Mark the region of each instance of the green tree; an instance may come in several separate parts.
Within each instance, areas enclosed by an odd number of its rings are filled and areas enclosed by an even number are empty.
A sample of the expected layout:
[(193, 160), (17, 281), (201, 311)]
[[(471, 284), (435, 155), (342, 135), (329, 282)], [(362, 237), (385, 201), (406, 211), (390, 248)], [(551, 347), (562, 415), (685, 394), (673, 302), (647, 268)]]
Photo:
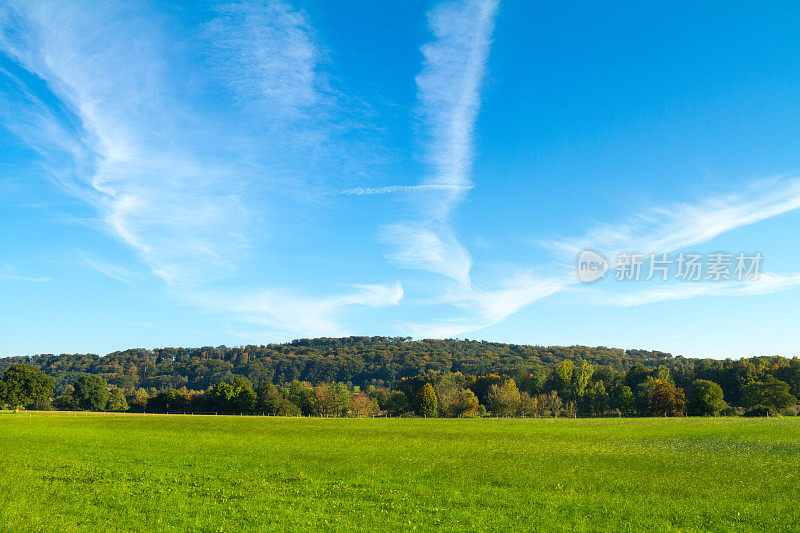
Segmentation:
[(752, 408), (759, 405), (778, 410), (783, 409), (789, 406), (797, 403), (797, 399), (789, 393), (789, 384), (779, 380), (768, 374), (766, 374), (761, 381), (752, 382), (745, 386), (743, 394), (742, 402), (745, 407)]
[(115, 387), (111, 389), (106, 408), (107, 411), (121, 412), (126, 411), (130, 408), (129, 407), (123, 390)]
[(4, 372), (2, 383), (2, 397), (1, 401), (14, 407), (16, 411), (41, 399), (48, 399), (52, 396), (53, 384), (53, 379), (43, 373), (40, 369), (27, 365), (13, 365)]
[(572, 394), (572, 387), (573, 375), (575, 368), (575, 364), (570, 360), (563, 360), (555, 368), (552, 375), (552, 389), (556, 391), (560, 398), (565, 399), (570, 399)]
[(447, 417), (459, 416), (454, 405), (463, 389), (466, 382), (464, 376), (459, 372), (454, 373), (446, 373), (438, 377), (432, 385), (438, 401), (438, 409), (441, 415)]
[(610, 397), (605, 388), (603, 381), (601, 380), (595, 383), (589, 390), (587, 394), (588, 398), (588, 403), (590, 412), (595, 415), (602, 416), (608, 407)]
[(521, 398), (520, 393), (513, 379), (508, 379), (501, 385), (491, 385), (487, 398), (487, 407), (497, 416), (512, 416), (516, 414), (519, 409)]
[(425, 383), (423, 387), (420, 390), (418, 396), (418, 405), (417, 414), (429, 418), (436, 417), (438, 413), (438, 402), (433, 388), (430, 383)]
[(563, 408), (563, 401), (556, 391), (554, 390), (547, 395), (539, 396), (540, 401), (539, 402), (540, 406), (544, 406), (549, 413), (555, 418), (556, 418), (560, 415)]
[(457, 393), (450, 407), (451, 416), (456, 417), (473, 417), (478, 416), (480, 405), (477, 397), (471, 390), (467, 389)]
[(387, 411), (390, 416), (400, 416), (409, 411), (408, 399), (402, 391), (392, 391), (387, 399)]
[(232, 384), (234, 388), (234, 394), (229, 405), (232, 412), (247, 413), (253, 412), (257, 400), (257, 396), (249, 379), (243, 376), (237, 375), (234, 379)]
[(231, 401), (236, 393), (236, 389), (231, 383), (225, 382), (220, 382), (209, 389), (206, 393), (210, 407), (216, 411), (227, 412), (231, 412)]
[(546, 373), (541, 370), (535, 370), (530, 376), (528, 383), (528, 391), (532, 396), (539, 394), (543, 391), (547, 376)]
[(84, 410), (99, 411), (105, 411), (110, 394), (107, 382), (100, 375), (82, 375), (73, 385), (73, 397), (79, 408)]
[(147, 391), (143, 388), (138, 388), (129, 395), (127, 399), (130, 409), (134, 410), (137, 412), (142, 412), (146, 411), (149, 400), (149, 396)]
[(636, 411), (636, 403), (634, 395), (630, 387), (626, 386), (622, 386), (619, 393), (620, 409), (621, 413), (625, 416), (633, 416)]
[(258, 387), (257, 394), (256, 411), (268, 415), (278, 415), (280, 410), (281, 404), (285, 400), (279, 389), (273, 383), (269, 383)]
[(313, 394), (313, 387), (308, 383), (297, 380), (293, 380), (290, 385), (286, 395), (287, 399), (298, 407), (303, 415), (309, 416), (313, 414), (314, 407)]
[(526, 392), (520, 392), (520, 404), (518, 412), (518, 415), (524, 417), (537, 417), (539, 412), (538, 400), (536, 396), (532, 396)]
[(689, 406), (689, 410), (691, 414), (718, 416), (721, 411), (727, 407), (727, 403), (725, 402), (722, 388), (717, 383), (707, 380), (699, 379), (693, 381), (690, 389)]
[(55, 408), (59, 410), (71, 411), (78, 410), (79, 407), (74, 397), (73, 392), (73, 388), (71, 385), (69, 389), (55, 399), (53, 403)]
[(148, 399), (146, 405), (146, 410), (150, 412), (175, 413), (185, 412), (189, 410), (190, 402), (188, 396), (179, 390), (172, 388), (160, 392), (155, 396)]
[(571, 393), (572, 399), (580, 399), (584, 394), (594, 371), (593, 366), (581, 358), (573, 373), (573, 380)]

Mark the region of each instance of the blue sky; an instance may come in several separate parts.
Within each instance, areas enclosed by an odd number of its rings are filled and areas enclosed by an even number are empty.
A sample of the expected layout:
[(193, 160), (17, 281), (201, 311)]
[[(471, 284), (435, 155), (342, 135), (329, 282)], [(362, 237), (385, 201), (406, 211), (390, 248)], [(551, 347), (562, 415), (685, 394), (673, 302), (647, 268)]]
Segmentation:
[[(503, 342), (658, 349), (689, 356), (798, 355), (800, 288), (800, 34), (795, 30), (800, 10), (795, 2), (670, 4), (534, 2), (252, 2), (217, 4), (150, 2), (11, 2), (0, 10), (0, 355), (110, 351), (132, 347), (242, 345), (316, 336), (367, 335), (476, 338)], [(757, 280), (615, 280), (618, 253), (762, 254)], [(577, 255), (586, 248), (598, 252), (610, 262), (607, 277), (588, 285), (576, 276)]]

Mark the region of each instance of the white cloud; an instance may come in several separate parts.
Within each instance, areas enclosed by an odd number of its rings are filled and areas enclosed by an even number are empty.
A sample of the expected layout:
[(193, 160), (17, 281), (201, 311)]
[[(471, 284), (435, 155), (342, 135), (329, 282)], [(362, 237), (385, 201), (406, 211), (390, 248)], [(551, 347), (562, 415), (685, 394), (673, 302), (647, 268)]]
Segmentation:
[[(742, 192), (707, 198), (696, 202), (661, 206), (648, 212), (631, 213), (628, 222), (617, 225), (605, 224), (592, 229), (584, 237), (547, 242), (545, 246), (556, 251), (563, 260), (573, 263), (582, 249), (600, 250), (611, 260), (621, 251), (668, 252), (702, 244), (728, 231), (790, 212), (800, 207), (800, 180), (796, 178), (777, 178), (769, 180), (761, 180), (744, 187)], [(427, 324), (406, 324), (415, 335), (428, 336), (440, 335), (451, 336), (481, 329), (501, 322), (521, 309), (543, 298), (568, 290), (598, 306), (632, 307), (665, 301), (683, 300), (706, 296), (752, 296), (776, 293), (800, 286), (800, 274), (762, 273), (757, 281), (640, 283), (636, 286), (616, 287), (579, 284), (571, 264), (559, 275), (538, 277), (531, 271), (502, 282), (499, 288), (489, 289), (458, 286), (450, 288), (442, 300), (463, 309), (467, 317), (440, 320)], [(430, 264), (448, 264), (430, 259)], [(453, 260), (451, 267), (460, 263)]]
[[(321, 55), (306, 15), (280, 0), (265, 2), (239, 2), (218, 8), (214, 19), (174, 31), (172, 13), (147, 4), (43, 1), (34, 3), (15, 0), (0, 7), (0, 49), (21, 64), (20, 73), (1, 72), (14, 82), (15, 91), (0, 95), (0, 104), (7, 126), (40, 153), (46, 165), (68, 191), (97, 208), (110, 233), (136, 251), (153, 274), (169, 285), (171, 293), (216, 310), (222, 300), (228, 313), (299, 332), (305, 327), (318, 332), (339, 329), (335, 314), (350, 306), (394, 305), (402, 296), (401, 286), (359, 285), (345, 295), (319, 299), (297, 297), (297, 291), (273, 288), (253, 290), (259, 297), (222, 292), (209, 297), (214, 280), (233, 280), (238, 268), (249, 259), (249, 248), (269, 231), (271, 216), (308, 190), (309, 146), (317, 156), (335, 150), (326, 121), (331, 111), (325, 81), (319, 72)], [(85, 251), (80, 253), (84, 264), (128, 284), (135, 274)]]
[(423, 269), (450, 277), (467, 287), (470, 283), (469, 274), (472, 264), (471, 256), (457, 238), (449, 220), (449, 215), (471, 187), (472, 143), (473, 132), (480, 104), (480, 88), (485, 70), (498, 3), (493, 0), (475, 0), (443, 3), (428, 12), (428, 20), (434, 39), (420, 48), (424, 57), (423, 69), (416, 78), (419, 116), (423, 133), (426, 158), (432, 172), (419, 186), (420, 190), (428, 190), (430, 194), (414, 200), (420, 211), (418, 220), (389, 225), (380, 231), (381, 238), (396, 250), (387, 254), (387, 258), (405, 268)]
[(412, 268), (421, 269), (447, 276), (457, 281), (461, 286), (470, 286), (469, 272), (472, 264), (471, 256), (458, 240), (451, 228), (447, 225), (418, 223), (414, 224), (409, 223), (387, 226), (381, 229), (380, 236), (381, 240), (393, 246), (394, 251), (386, 255), (388, 259), (406, 268)]
[(17, 274), (13, 268), (9, 264), (4, 264), (0, 270), (0, 280), (9, 281), (29, 282), (34, 283), (40, 283), (51, 282), (52, 278), (48, 276), (30, 276)]
[[(708, 198), (692, 203), (683, 203), (658, 207), (648, 212), (631, 214), (630, 222), (617, 225), (605, 224), (594, 228), (581, 238), (550, 241), (544, 245), (556, 251), (564, 258), (574, 261), (581, 250), (590, 249), (602, 252), (612, 263), (617, 254), (622, 252), (665, 253), (697, 246), (729, 231), (791, 212), (800, 208), (800, 177), (780, 177), (766, 180), (759, 180), (742, 187), (739, 192)], [(757, 281), (731, 282), (671, 283), (655, 286), (642, 282), (639, 289), (623, 294), (587, 287), (583, 289), (594, 304), (627, 307), (652, 303), (713, 295), (755, 295), (772, 293), (789, 289), (798, 283), (798, 276), (793, 274), (763, 273)]]
[(133, 286), (135, 280), (139, 277), (137, 273), (130, 269), (116, 264), (111, 263), (100, 258), (93, 254), (80, 250), (76, 250), (82, 264), (99, 272), (111, 278), (130, 286)]
[(399, 193), (412, 193), (434, 191), (464, 191), (474, 188), (470, 185), (456, 185), (434, 184), (418, 185), (408, 186), (401, 185), (378, 187), (367, 187), (369, 188), (357, 187), (348, 189), (341, 191), (341, 194), (357, 196), (368, 195), (375, 195)]
[[(332, 145), (325, 121), (331, 110), (320, 50), (307, 16), (284, 2), (242, 2), (218, 8), (215, 19), (178, 33), (190, 43), (168, 38), (169, 14), (145, 11), (144, 5), (13, 1), (0, 6), (0, 48), (22, 65), (18, 73), (12, 66), (0, 72), (9, 83), (0, 98), (0, 111), (8, 128), (42, 154), (43, 163), (63, 187), (97, 208), (111, 233), (138, 252), (151, 271), (183, 298), (254, 323), (306, 335), (344, 333), (340, 314), (352, 307), (395, 306), (403, 297), (402, 285), (358, 285), (341, 295), (314, 298), (298, 290), (258, 287), (249, 292), (209, 290), (210, 281), (233, 278), (255, 240), (268, 230), (278, 208), (312, 173), (305, 160), (335, 152), (350, 154)], [(475, 128), (498, 3), (494, 0), (466, 0), (439, 4), (427, 16), (433, 39), (422, 47), (423, 67), (416, 78), (421, 152), (430, 172), (418, 184), (344, 189), (338, 193), (352, 196), (406, 194), (410, 215), (380, 229), (379, 237), (387, 246), (386, 257), (395, 264), (444, 276), (428, 295), (435, 304), (448, 304), (460, 316), (404, 326), (416, 333), (449, 336), (494, 325), (533, 302), (574, 286), (574, 274), (540, 275), (529, 271), (491, 283), (472, 275), (473, 262), (450, 217), (474, 186), (471, 179)], [(787, 213), (800, 207), (800, 178), (788, 177), (760, 182), (730, 195), (653, 209), (617, 223), (597, 226), (582, 237), (548, 242), (547, 246), (571, 263), (582, 248), (593, 248), (612, 258), (619, 251), (666, 252), (700, 244), (733, 229)], [(796, 275), (770, 274), (754, 285), (690, 284), (644, 289), (632, 294), (598, 298), (598, 302), (626, 306), (714, 294), (763, 294), (796, 286)], [(83, 251), (84, 264), (129, 284), (137, 274)], [(3, 279), (49, 280), (1, 272)], [(221, 89), (233, 98), (218, 98)]]
[(693, 203), (686, 203), (657, 207), (643, 213), (629, 213), (629, 219), (621, 223), (600, 225), (592, 229), (584, 237), (546, 242), (545, 246), (555, 250), (570, 259), (575, 259), (580, 251), (590, 249), (602, 252), (611, 260), (619, 252), (664, 253), (701, 244), (733, 229), (762, 221), (800, 208), (800, 177), (782, 177), (757, 181), (734, 193), (712, 197)]
[(403, 297), (403, 289), (399, 283), (389, 285), (375, 284), (354, 285), (351, 292), (338, 295), (317, 298), (305, 296), (292, 291), (275, 289), (250, 291), (246, 293), (216, 292), (192, 293), (185, 296), (203, 305), (236, 315), (244, 321), (309, 336), (340, 336), (348, 334), (347, 329), (340, 324), (337, 318), (344, 309), (355, 306), (370, 307), (374, 308), (397, 305)]
[(562, 290), (570, 284), (570, 280), (560, 277), (540, 277), (530, 270), (503, 280), (498, 288), (485, 288), (456, 286), (447, 291), (438, 303), (447, 303), (462, 309), (466, 315), (462, 317), (436, 320), (426, 324), (418, 323), (404, 324), (402, 327), (411, 331), (415, 337), (452, 337), (462, 333), (480, 330), (503, 321), (523, 308)]
[(206, 34), (214, 49), (211, 54), (215, 68), (231, 90), (243, 102), (263, 101), (285, 112), (299, 113), (308, 106), (317, 103), (320, 97), (317, 88), (320, 82), (316, 70), (321, 55), (309, 34), (310, 26), (304, 13), (283, 2), (265, 2), (246, 1), (217, 7), (218, 17), (206, 25)]
[[(171, 284), (198, 283), (231, 271), (231, 259), (244, 245), (242, 231), (246, 209), (235, 194), (241, 182), (231, 181), (230, 169), (221, 168), (213, 155), (203, 149), (195, 118), (183, 101), (189, 97), (179, 92), (182, 80), (173, 78), (167, 61), (175, 45), (164, 38), (163, 22), (159, 17), (122, 4), (99, 6), (92, 4), (41, 3), (15, 5), (22, 18), (17, 28), (4, 28), (2, 43), (7, 52), (45, 82), (63, 108), (79, 126), (70, 129), (40, 100), (9, 115), (12, 128), (24, 123), (27, 114), (38, 118), (35, 131), (21, 131), (22, 137), (42, 152), (48, 152), (48, 161), (70, 159), (75, 162), (60, 173), (69, 190), (97, 206), (108, 225), (120, 239), (137, 250), (155, 274)], [(28, 35), (28, 42), (19, 44), (12, 40), (19, 32)], [(207, 123), (202, 125), (213, 132), (215, 124)]]
[(681, 300), (702, 296), (748, 296), (770, 294), (790, 289), (800, 285), (800, 274), (782, 274), (762, 273), (757, 280), (747, 281), (701, 282), (697, 283), (687, 282), (677, 282), (665, 284), (652, 288), (647, 288), (626, 294), (609, 293), (604, 291), (591, 292), (592, 301), (598, 305), (621, 307), (630, 307), (666, 301)]

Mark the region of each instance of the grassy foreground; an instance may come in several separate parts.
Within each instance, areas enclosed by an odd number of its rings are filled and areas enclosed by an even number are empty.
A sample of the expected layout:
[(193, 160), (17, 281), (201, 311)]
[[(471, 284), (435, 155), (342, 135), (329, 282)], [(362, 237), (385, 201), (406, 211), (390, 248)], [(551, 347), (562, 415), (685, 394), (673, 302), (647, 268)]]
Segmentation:
[(291, 530), (441, 529), (518, 530), (686, 530), (705, 531), (800, 530), (800, 419), (600, 419), (596, 420), (290, 419), (247, 417), (123, 417), (62, 414), (1, 414), (0, 427), (0, 529), (7, 531), (122, 530), (188, 530), (223, 531), (276, 529)]

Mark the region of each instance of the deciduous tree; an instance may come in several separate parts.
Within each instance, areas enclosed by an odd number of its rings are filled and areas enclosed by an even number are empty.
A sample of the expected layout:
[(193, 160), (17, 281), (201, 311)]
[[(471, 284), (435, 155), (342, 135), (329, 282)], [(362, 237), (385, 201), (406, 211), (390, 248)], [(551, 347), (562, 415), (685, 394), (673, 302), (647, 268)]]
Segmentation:
[(11, 405), (17, 410), (33, 403), (40, 399), (52, 397), (53, 379), (43, 373), (40, 369), (27, 365), (16, 365), (7, 369), (4, 374), (0, 391), (3, 395), (2, 402)]
[(101, 376), (95, 375), (83, 375), (73, 384), (73, 396), (79, 408), (84, 410), (99, 411), (105, 411), (110, 393), (107, 382)]
[(689, 406), (689, 412), (692, 414), (716, 416), (727, 406), (724, 397), (722, 389), (718, 384), (708, 380), (699, 379), (693, 381), (690, 389)]
[(418, 405), (417, 414), (429, 418), (436, 417), (438, 414), (438, 402), (433, 388), (430, 383), (425, 383), (418, 394)]

